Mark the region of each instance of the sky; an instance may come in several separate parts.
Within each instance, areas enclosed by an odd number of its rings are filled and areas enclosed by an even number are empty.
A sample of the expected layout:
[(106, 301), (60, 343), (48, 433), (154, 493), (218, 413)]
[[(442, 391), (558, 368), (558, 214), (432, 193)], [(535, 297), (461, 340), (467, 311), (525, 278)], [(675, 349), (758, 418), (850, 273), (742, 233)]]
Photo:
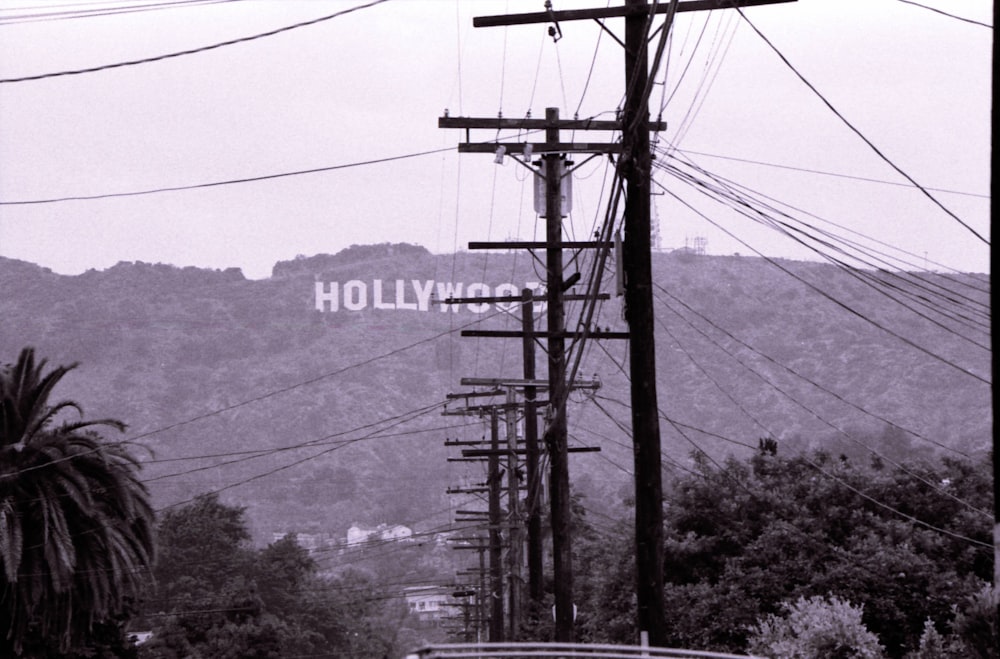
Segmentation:
[[(463, 131), (438, 129), (439, 116), (542, 118), (547, 107), (559, 107), (561, 116), (612, 118), (624, 95), (623, 49), (593, 21), (564, 22), (557, 42), (543, 25), (473, 28), (472, 16), (542, 11), (542, 0), (389, 0), (362, 8), (372, 0), (158, 0), (156, 10), (137, 0), (106, 2), (0, 0), (0, 254), (71, 275), (129, 260), (213, 268), (239, 267), (248, 278), (266, 278), (275, 262), (372, 243), (407, 242), (442, 255), (466, 248), (468, 241), (541, 239), (543, 227), (532, 208), (531, 171), (509, 157), (500, 165), (489, 154), (457, 154)], [(984, 0), (801, 0), (767, 7), (678, 14), (650, 99), (651, 112), (668, 123), (655, 137), (660, 165), (687, 161), (788, 208), (797, 217), (928, 269), (988, 272), (992, 3)], [(660, 250), (676, 249), (704, 237), (708, 254), (759, 254), (790, 258), (820, 258), (783, 235), (729, 210), (662, 169), (655, 170), (653, 206)], [(604, 215), (610, 182), (607, 159), (578, 160), (566, 236), (586, 239)], [(315, 169), (323, 171), (241, 183), (97, 199), (57, 200), (201, 185)], [(203, 48), (338, 14), (334, 18), (217, 48)], [(526, 141), (528, 136), (476, 131), (472, 141)], [(613, 141), (614, 133), (566, 134), (567, 141)], [(556, 10), (607, 5), (579, 0), (552, 0)], [(95, 67), (98, 71), (20, 81), (8, 80)], [(199, 52), (128, 66), (106, 66), (187, 51)], [(624, 21), (610, 18), (605, 27), (621, 38)], [(79, 19), (65, 12), (99, 10)], [(911, 186), (900, 170), (928, 191)]]

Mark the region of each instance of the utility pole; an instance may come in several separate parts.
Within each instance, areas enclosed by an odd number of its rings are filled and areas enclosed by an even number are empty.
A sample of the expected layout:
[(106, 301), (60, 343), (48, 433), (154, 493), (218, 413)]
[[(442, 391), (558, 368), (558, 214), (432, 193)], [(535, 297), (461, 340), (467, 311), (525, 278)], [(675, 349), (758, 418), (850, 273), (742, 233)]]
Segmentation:
[[(463, 451), (463, 460), (487, 460), (488, 473), (485, 488), (461, 489), (448, 489), (449, 493), (470, 492), (486, 490), (489, 508), (486, 512), (475, 510), (457, 510), (456, 514), (464, 516), (455, 521), (482, 523), (484, 515), (487, 529), (489, 560), (489, 588), (486, 598), (489, 602), (488, 629), (489, 642), (502, 642), (504, 638), (504, 597), (501, 528), (503, 524), (501, 507), (502, 477), (500, 470), (499, 419), (498, 409), (508, 407), (504, 405), (487, 405), (474, 407), (468, 406), (461, 411), (444, 411), (443, 415), (489, 415), (490, 427), (489, 449)], [(448, 398), (467, 398), (496, 395), (503, 392), (496, 390), (466, 394), (449, 394)], [(481, 445), (478, 441), (446, 441), (446, 446), (461, 445)]]
[[(1000, 454), (998, 450), (1000, 443), (997, 439), (997, 433), (994, 432), (992, 449), (993, 455), (994, 529), (993, 533), (994, 551), (994, 573), (993, 584), (994, 592), (1000, 592), (1000, 504)], [(997, 151), (994, 131), (991, 137), (991, 199), (997, 188)], [(991, 333), (992, 376), (990, 381), (994, 383), (997, 370), (997, 351), (993, 345), (995, 334)], [(996, 121), (996, 107), (997, 98), (995, 80), (992, 85), (992, 119)], [(999, 47), (994, 37), (992, 54), (994, 71), (996, 71)], [(992, 284), (992, 271), (989, 276), (991, 310), (995, 308), (995, 290)], [(992, 391), (993, 410), (996, 410), (1000, 397), (995, 386)], [(998, 599), (994, 622), (1000, 629), (1000, 599)], [(993, 9), (994, 26), (1000, 13), (1000, 6), (994, 0)], [(991, 225), (996, 226), (996, 215), (991, 204)], [(990, 248), (992, 257), (992, 245)]]
[[(527, 490), (526, 504), (527, 514), (527, 557), (529, 580), (529, 597), (536, 606), (543, 600), (543, 561), (540, 506), (542, 481), (539, 469), (539, 457), (536, 397), (536, 387), (526, 386), (524, 392), (524, 423)], [(534, 340), (533, 296), (531, 289), (524, 288), (522, 292), (521, 315), (523, 338), (523, 375), (526, 380), (534, 380), (536, 376), (536, 366)]]
[(512, 641), (517, 640), (521, 617), (522, 572), (521, 574), (522, 524), (520, 509), (520, 481), (519, 477), (517, 423), (516, 412), (519, 407), (515, 399), (515, 391), (508, 388), (505, 410), (507, 449), (507, 456), (508, 530), (508, 640)]
[[(545, 142), (536, 144), (512, 143), (465, 143), (459, 145), (459, 152), (497, 153), (498, 157), (525, 153), (527, 148), (541, 156), (545, 194), (546, 241), (542, 243), (516, 243), (482, 244), (485, 248), (518, 248), (545, 249), (546, 275), (547, 327), (543, 335), (547, 342), (549, 403), (543, 437), (550, 462), (550, 499), (555, 607), (555, 641), (573, 642), (573, 587), (566, 404), (567, 397), (565, 340), (566, 336), (564, 304), (566, 300), (562, 252), (567, 247), (608, 247), (592, 243), (564, 242), (562, 238), (562, 184), (567, 173), (565, 153), (616, 153), (621, 149), (619, 144), (566, 144), (560, 142), (560, 129), (620, 131), (621, 123), (617, 121), (560, 120), (558, 108), (547, 108), (545, 120), (525, 119), (442, 117), (439, 121), (440, 128), (545, 130)], [(461, 336), (526, 337), (524, 331), (463, 330)], [(591, 338), (627, 338), (627, 334), (595, 331), (588, 334)], [(498, 298), (478, 298), (480, 302), (494, 301)], [(508, 302), (518, 302), (519, 298), (503, 298)], [(532, 331), (531, 338), (539, 335)]]
[(478, 554), (479, 570), (469, 570), (459, 571), (458, 576), (475, 576), (478, 581), (477, 589), (473, 591), (468, 591), (468, 595), (475, 595), (474, 603), (467, 603), (469, 607), (473, 609), (474, 615), (473, 625), (475, 630), (475, 638), (467, 640), (481, 642), (484, 626), (483, 622), (486, 618), (484, 611), (487, 591), (486, 586), (486, 576), (485, 553), (488, 547), (482, 537), (468, 537), (453, 539), (475, 544), (460, 545), (453, 548), (457, 550), (475, 550)]
[(504, 624), (502, 554), (500, 531), (501, 519), (500, 507), (501, 485), (499, 469), (499, 452), (498, 419), (497, 411), (495, 407), (490, 410), (491, 438), (491, 450), (488, 459), (488, 503), (489, 513), (488, 518), (490, 588), (490, 605), (489, 638), (490, 642), (502, 642), (504, 638)]
[(625, 87), (628, 92), (623, 111), (625, 151), (622, 170), (626, 183), (624, 223), (623, 259), (626, 265), (625, 294), (625, 316), (630, 332), (630, 366), (635, 488), (635, 542), (637, 577), (637, 621), (639, 632), (648, 631), (650, 646), (665, 646), (666, 638), (663, 592), (663, 520), (660, 436), (655, 361), (655, 331), (652, 298), (650, 200), (651, 159), (648, 129), (648, 103), (644, 92), (648, 82), (647, 34), (649, 30), (646, 0), (626, 0), (626, 7), (634, 11), (625, 16)]
[[(662, 487), (660, 441), (655, 373), (655, 353), (650, 246), (650, 168), (648, 103), (646, 90), (648, 79), (647, 41), (653, 15), (687, 11), (721, 9), (734, 4), (726, 0), (691, 0), (687, 2), (670, 1), (651, 6), (644, 0), (625, 0), (624, 6), (563, 11), (553, 11), (474, 18), (474, 27), (483, 27), (554, 23), (557, 29), (560, 22), (576, 20), (595, 20), (605, 29), (603, 18), (625, 17), (625, 74), (627, 98), (622, 117), (624, 144), (620, 172), (626, 182), (624, 262), (626, 318), (629, 324), (632, 415), (635, 464), (636, 511), (637, 622), (640, 632), (648, 632), (650, 645), (663, 647), (666, 635), (663, 610)], [(572, 640), (571, 617), (568, 638), (566, 632), (566, 617), (573, 614), (564, 604), (560, 611), (560, 595), (557, 590), (556, 640)], [(740, 6), (771, 4), (795, 0), (742, 0)], [(553, 483), (553, 512), (555, 516), (557, 494)]]
[[(550, 414), (545, 428), (544, 439), (550, 462), (551, 477), (550, 484), (551, 525), (553, 547), (554, 595), (556, 611), (555, 638), (556, 642), (570, 642), (574, 641), (573, 626), (573, 583), (570, 523), (570, 499), (566, 405), (565, 317), (563, 294), (562, 227), (562, 207), (561, 194), (564, 158), (561, 153), (547, 153), (542, 156), (545, 178), (547, 309)], [(559, 143), (559, 108), (546, 108), (546, 142)]]

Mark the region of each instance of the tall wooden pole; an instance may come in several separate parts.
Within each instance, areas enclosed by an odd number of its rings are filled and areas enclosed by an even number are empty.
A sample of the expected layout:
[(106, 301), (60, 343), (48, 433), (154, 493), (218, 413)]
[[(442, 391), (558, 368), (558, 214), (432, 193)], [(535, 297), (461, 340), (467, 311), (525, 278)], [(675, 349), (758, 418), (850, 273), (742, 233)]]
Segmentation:
[[(475, 17), (474, 27), (508, 26), (625, 17), (626, 83), (627, 97), (623, 113), (622, 173), (626, 180), (625, 234), (624, 253), (626, 316), (629, 324), (636, 490), (636, 540), (638, 623), (641, 631), (648, 632), (650, 644), (663, 646), (665, 638), (662, 550), (663, 538), (662, 486), (659, 425), (655, 375), (654, 326), (652, 307), (650, 216), (650, 190), (651, 162), (648, 131), (654, 124), (649, 122), (645, 88), (648, 81), (647, 22), (653, 15), (728, 8), (734, 4), (729, 0), (688, 0), (681, 2), (661, 2), (651, 7), (645, 0), (625, 0), (624, 6), (558, 11)], [(549, 338), (550, 379), (553, 416), (545, 436), (552, 463), (551, 493), (556, 597), (556, 641), (572, 640), (572, 582), (568, 525), (569, 511), (568, 471), (565, 467), (565, 357), (561, 340), (556, 344)], [(563, 331), (561, 237), (558, 182), (547, 177), (547, 250), (550, 333)], [(539, 128), (528, 120), (505, 124), (505, 119), (451, 122), (446, 118), (439, 120), (440, 127)], [(796, 0), (739, 0), (742, 7), (777, 4)], [(466, 144), (468, 152), (490, 152), (492, 144)], [(558, 143), (558, 130), (546, 129), (546, 146)], [(546, 165), (561, 166), (561, 158), (547, 152)], [(547, 109), (545, 122), (551, 127), (559, 112)], [(507, 153), (521, 153), (522, 144), (507, 144)], [(561, 360), (562, 368), (558, 382), (553, 375)], [(588, 120), (583, 127), (596, 128), (595, 122)]]
[(635, 522), (638, 622), (640, 632), (648, 632), (650, 645), (663, 646), (665, 642), (663, 591), (663, 524), (660, 437), (658, 414), (652, 293), (650, 200), (651, 161), (648, 128), (648, 107), (644, 92), (648, 79), (647, 37), (649, 17), (646, 0), (626, 0), (626, 8), (636, 10), (627, 14), (625, 20), (625, 67), (627, 96), (623, 113), (624, 134), (623, 173), (626, 179), (625, 230), (623, 249), (625, 280), (625, 315), (629, 326), (632, 417), (636, 499)]
[(493, 407), (490, 412), (491, 428), (491, 451), (488, 457), (488, 518), (490, 590), (489, 642), (502, 642), (504, 638), (504, 622), (503, 617), (504, 607), (502, 565), (502, 553), (500, 532), (501, 518), (500, 508), (501, 486), (499, 467), (499, 433), (497, 408)]
[[(563, 293), (562, 226), (561, 188), (563, 171), (563, 155), (559, 153), (547, 153), (542, 157), (545, 168), (546, 228), (547, 312), (550, 413), (545, 434), (545, 440), (550, 462), (550, 490), (555, 610), (555, 641), (560, 642), (573, 642), (573, 582), (571, 548), (566, 404), (567, 396), (565, 347), (564, 343), (565, 317)], [(546, 142), (559, 143), (559, 108), (546, 108)]]
[[(994, 429), (992, 450), (994, 506), (994, 575), (993, 586), (995, 592), (1000, 592), (1000, 454), (998, 450), (1000, 443), (997, 438), (997, 433)], [(995, 130), (991, 136), (991, 200), (997, 188), (997, 151), (995, 141)], [(991, 382), (995, 382), (997, 370), (997, 351), (992, 345)], [(992, 86), (992, 120), (996, 121), (996, 105), (997, 99), (995, 77)], [(997, 40), (994, 36), (992, 54), (994, 71), (996, 71), (998, 47)], [(992, 268), (990, 274), (990, 308), (994, 309), (995, 291), (992, 285)], [(997, 387), (993, 387), (993, 409), (996, 410), (1000, 398)], [(994, 26), (1000, 13), (997, 0), (993, 5)], [(995, 623), (1000, 629), (1000, 598), (998, 598)], [(996, 226), (995, 206), (991, 205), (991, 226)], [(991, 343), (995, 335), (991, 333)], [(990, 246), (991, 256), (992, 263), (992, 246)]]
[[(524, 420), (527, 490), (526, 508), (527, 512), (527, 540), (528, 590), (530, 599), (536, 604), (541, 603), (543, 596), (543, 561), (541, 527), (541, 475), (539, 471), (539, 456), (536, 393), (536, 387), (529, 386), (524, 389)], [(535, 341), (534, 337), (533, 296), (532, 289), (522, 289), (521, 315), (523, 338), (523, 375), (526, 380), (531, 381), (536, 377)]]
[(518, 447), (516, 427), (517, 406), (514, 391), (511, 387), (507, 392), (507, 403), (505, 407), (506, 435), (508, 452), (507, 463), (508, 515), (508, 640), (517, 640), (521, 622), (521, 597), (523, 580), (521, 567), (522, 529), (520, 506), (520, 479), (518, 474), (519, 468), (517, 453)]

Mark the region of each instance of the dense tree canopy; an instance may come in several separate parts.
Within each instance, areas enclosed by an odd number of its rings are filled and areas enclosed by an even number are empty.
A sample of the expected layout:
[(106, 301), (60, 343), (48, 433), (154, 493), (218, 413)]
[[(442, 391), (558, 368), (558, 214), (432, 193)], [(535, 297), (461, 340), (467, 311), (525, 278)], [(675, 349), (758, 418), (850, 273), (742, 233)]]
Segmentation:
[[(824, 455), (785, 457), (764, 451), (745, 463), (732, 458), (719, 465), (703, 457), (696, 459), (697, 471), (674, 482), (666, 493), (665, 594), (670, 646), (745, 653), (750, 631), (770, 616), (785, 616), (796, 602), (832, 597), (864, 612), (861, 621), (878, 639), (889, 657), (900, 657), (919, 648), (928, 620), (943, 636), (967, 634), (964, 656), (976, 656), (974, 646), (997, 642), (996, 633), (975, 597), (992, 576), (992, 493), (989, 463), (953, 459), (892, 466), (875, 459), (870, 466)], [(635, 581), (630, 544), (605, 538), (580, 540), (581, 636), (587, 640), (635, 643), (634, 600), (621, 594)]]
[(379, 657), (398, 654), (396, 632), (404, 626), (407, 614), (406, 604), (389, 596), (370, 573), (352, 569), (333, 575), (321, 574), (306, 550), (290, 534), (260, 550), (251, 547), (243, 509), (222, 503), (216, 495), (205, 495), (163, 514), (160, 525), (160, 557), (156, 570), (158, 586), (155, 595), (145, 603), (145, 615), (136, 622), (154, 631), (152, 639), (141, 647), (142, 659), (172, 659), (184, 657), (207, 659), (277, 659), (288, 656), (308, 656), (336, 654)]

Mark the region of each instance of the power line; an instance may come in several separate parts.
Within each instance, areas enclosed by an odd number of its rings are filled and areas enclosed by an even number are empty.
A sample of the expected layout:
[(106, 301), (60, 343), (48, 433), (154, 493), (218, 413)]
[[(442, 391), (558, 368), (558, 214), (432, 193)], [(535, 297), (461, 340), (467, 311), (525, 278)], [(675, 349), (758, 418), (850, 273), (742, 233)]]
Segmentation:
[(803, 284), (820, 295), (849, 313), (874, 326), (913, 348), (953, 368), (964, 375), (975, 379), (987, 385), (992, 385), (990, 380), (962, 366), (899, 334), (823, 290), (812, 283), (804, 279), (772, 258), (767, 256), (695, 208), (681, 197), (658, 182), (653, 181), (669, 195), (727, 235), (736, 240), (759, 256), (767, 262)]
[[(174, 0), (152, 4), (124, 5), (107, 8), (79, 9), (28, 14), (13, 15), (8, 17), (0, 17), (0, 26), (15, 24), (108, 16), (178, 8), (184, 8), (243, 1), (241, 0)], [(20, 11), (52, 9), (57, 9), (76, 6), (71, 4), (63, 4), (38, 7), (18, 7), (7, 8), (1, 11), (14, 13)]]
[(327, 172), (394, 161), (453, 151), (453, 147), (437, 149), (350, 163), (272, 174), (180, 186), (161, 187), (135, 191), (59, 197), (29, 200), (0, 201), (0, 206), (33, 205), (56, 203), (71, 201), (83, 201), (136, 196), (208, 188), (247, 183), (311, 174)]
[[(744, 341), (716, 323), (659, 285), (655, 285), (660, 292), (669, 297), (716, 330), (764, 359), (840, 401), (870, 417), (901, 429), (913, 436), (946, 450), (954, 452), (967, 458), (972, 457), (959, 450), (928, 438), (913, 430), (904, 427), (886, 418), (876, 414), (845, 398), (841, 395), (823, 386)], [(706, 334), (700, 330), (690, 321), (668, 304), (664, 303), (671, 311), (692, 328), (750, 371), (758, 374), (740, 361), (735, 356)]]
[(295, 29), (316, 24), (336, 18), (386, 2), (388, 0), (372, 0), (371, 2), (318, 18), (286, 26), (262, 33), (221, 42), (205, 46), (152, 57), (120, 62), (92, 67), (11, 78), (0, 79), (0, 84), (33, 81), (49, 78), (83, 74), (155, 62), (208, 51), (228, 46), (272, 36)]
[[(726, 191), (731, 191), (735, 188), (802, 214), (892, 251), (909, 257), (914, 260), (908, 260), (871, 247), (863, 247), (856, 241), (834, 235), (829, 231), (816, 228), (801, 220), (795, 220), (828, 236), (834, 237), (843, 244), (847, 244), (869, 256), (876, 254), (889, 260), (874, 259), (879, 262), (897, 268), (907, 267), (925, 270), (927, 263), (954, 273), (962, 272), (944, 264), (923, 258), (923, 268), (917, 264), (919, 256), (897, 246), (832, 221), (747, 187), (733, 180), (708, 171), (689, 158), (678, 158), (676, 153), (696, 153), (675, 148), (669, 151), (661, 150), (667, 157), (691, 168), (716, 182)], [(670, 165), (658, 163), (657, 167), (670, 173), (681, 176), (684, 180), (697, 186), (705, 186), (704, 182), (678, 170)], [(966, 286), (978, 292), (988, 293), (988, 288), (981, 288), (961, 281), (948, 278), (949, 281)], [(765, 208), (772, 210), (791, 220), (795, 219), (771, 205), (764, 204)], [(959, 295), (968, 301), (978, 304), (973, 300), (950, 289), (942, 287), (950, 293)], [(745, 202), (745, 198), (740, 194), (740, 203)], [(983, 305), (984, 310), (988, 312), (988, 306)], [(703, 154), (712, 158), (712, 154)]]
[[(670, 151), (701, 156), (770, 167), (800, 172), (848, 179), (903, 187), (915, 187), (911, 184), (895, 181), (891, 181), (836, 172), (826, 171), (743, 158), (708, 153), (674, 147)], [(927, 190), (986, 199), (990, 199), (992, 195), (941, 188), (926, 187)]]
[(984, 27), (992, 30), (993, 26), (983, 22), (958, 16), (944, 11), (940, 9), (921, 4), (912, 0), (898, 0), (899, 2), (911, 5), (937, 13), (944, 16), (968, 23)]
[[(430, 405), (405, 412), (401, 414), (348, 430), (341, 431), (292, 445), (258, 450), (252, 455), (247, 455), (228, 461), (149, 478), (141, 482), (146, 483), (218, 468), (263, 457), (268, 457), (282, 452), (335, 444), (334, 450), (357, 442), (364, 439), (373, 439), (431, 432), (443, 428), (430, 428), (397, 433), (386, 433), (385, 431), (406, 422), (411, 421), (443, 406), (444, 402), (437, 402)], [(388, 426), (374, 430), (361, 437), (331, 441), (329, 440), (391, 422)], [(449, 426), (442, 429), (447, 429), (461, 426)], [(235, 456), (247, 452), (236, 452)], [(199, 459), (189, 457), (185, 460)]]
[[(387, 352), (293, 384), (266, 392), (262, 394), (154, 429), (124, 440), (112, 443), (119, 444), (130, 444), (150, 436), (219, 415), (226, 412), (271, 398), (284, 393), (310, 385), (354, 369), (403, 352), (482, 322), (489, 318), (495, 317), (499, 312), (495, 312), (482, 318), (400, 347)], [(91, 451), (64, 457), (7, 474), (0, 475), (0, 479), (16, 477), (21, 474), (46, 468), (59, 463), (87, 455), (102, 450), (103, 445)]]
[[(294, 461), (288, 464), (273, 468), (238, 481), (199, 494), (191, 498), (170, 504), (155, 510), (158, 512), (191, 502), (206, 494), (215, 494), (267, 477), (284, 470), (294, 467), (352, 444), (372, 437), (368, 436), (347, 441), (309, 456)], [(442, 407), (447, 403), (443, 402), (434, 407)], [(430, 409), (424, 413), (429, 413)]]
[(946, 207), (924, 187), (891, 160), (870, 140), (842, 114), (838, 111), (826, 97), (811, 83), (804, 76), (772, 42), (751, 22), (740, 8), (734, 7), (743, 19), (783, 62), (820, 100), (829, 109), (877, 155), (886, 163), (918, 189), (930, 200), (950, 217), (987, 245), (991, 245), (990, 241)]
[[(900, 275), (883, 270), (886, 280), (853, 268), (835, 254), (863, 262), (879, 270), (879, 266), (846, 250), (843, 246), (869, 256), (869, 252), (852, 241), (847, 241), (828, 231), (822, 230), (777, 209), (745, 196), (707, 171), (692, 165), (696, 169), (716, 182), (720, 187), (712, 187), (704, 181), (691, 176), (669, 165), (660, 167), (708, 195), (730, 206), (734, 210), (752, 220), (774, 229), (829, 261), (857, 280), (941, 328), (987, 351), (988, 347), (942, 323), (887, 291), (894, 291), (912, 299), (918, 304), (952, 321), (989, 336), (989, 307), (983, 304), (983, 318), (981, 322), (965, 314), (940, 307), (917, 291), (921, 290), (964, 308), (963, 304), (926, 286), (924, 282), (916, 283)], [(918, 290), (914, 291), (888, 281), (894, 278)], [(772, 216), (768, 211), (776, 213), (788, 221)], [(834, 245), (828, 238), (838, 241), (839, 245)], [(981, 303), (966, 298), (977, 306)], [(788, 220), (801, 226), (794, 226)], [(822, 235), (814, 235), (810, 230)], [(819, 249), (816, 244), (827, 249)]]
[[(251, 449), (209, 454), (192, 455), (168, 458), (161, 458), (142, 461), (140, 464), (144, 467), (151, 464), (159, 464), (241, 456), (260, 457), (269, 454), (312, 446), (316, 446), (334, 443), (326, 440), (360, 430), (369, 428), (387, 421), (394, 420), (406, 414), (380, 420), (351, 430), (343, 431), (306, 442), (285, 446), (263, 449)], [(455, 423), (443, 426), (438, 426), (416, 430), (382, 434), (378, 437), (389, 437), (402, 436), (442, 430), (449, 430), (477, 425), (475, 421), (463, 423)], [(209, 467), (223, 466), (231, 463), (221, 463)]]
[[(891, 464), (901, 471), (925, 484), (933, 490), (991, 519), (993, 514), (980, 509), (941, 488), (938, 484), (932, 483), (854, 437), (842, 428), (824, 418), (820, 414), (774, 383), (774, 381), (760, 373), (699, 329), (675, 309), (667, 303), (663, 302), (666, 307), (692, 328), (773, 389), (824, 424), (849, 440), (861, 446), (877, 457)], [(767, 356), (745, 343), (737, 340), (741, 344), (775, 364), (804, 380), (815, 387), (832, 395), (839, 401), (849, 402), (798, 373), (792, 369)], [(769, 435), (773, 434), (730, 397), (731, 401), (760, 426)], [(657, 285), (659, 290), (684, 305), (689, 311), (693, 311), (689, 306)], [(880, 418), (855, 405), (850, 405), (874, 418)], [(699, 314), (695, 313), (715, 327), (719, 328)], [(730, 333), (719, 330), (731, 337)], [(896, 425), (887, 421), (891, 426)]]

